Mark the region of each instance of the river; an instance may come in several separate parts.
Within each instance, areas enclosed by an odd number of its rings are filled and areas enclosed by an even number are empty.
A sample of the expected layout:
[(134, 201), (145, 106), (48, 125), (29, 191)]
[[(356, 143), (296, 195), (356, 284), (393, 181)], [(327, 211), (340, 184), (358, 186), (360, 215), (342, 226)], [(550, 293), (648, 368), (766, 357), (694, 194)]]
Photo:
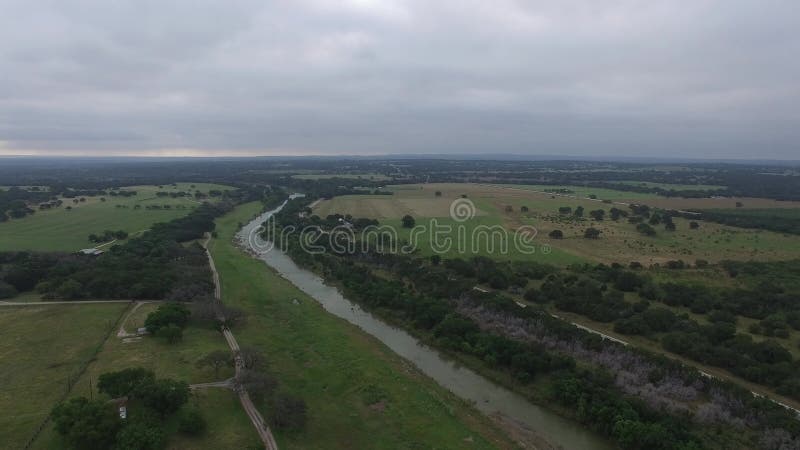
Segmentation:
[[(342, 296), (338, 289), (325, 284), (322, 278), (310, 271), (299, 267), (284, 253), (275, 247), (266, 252), (258, 252), (257, 257), (323, 306), (326, 311), (355, 325), (381, 341), (392, 350), (416, 366), (419, 370), (456, 395), (474, 403), (475, 407), (486, 415), (503, 418), (503, 422), (512, 424), (543, 439), (556, 448), (590, 450), (604, 450), (614, 448), (607, 440), (571, 421), (532, 403), (521, 396), (442, 356), (436, 350), (425, 345), (403, 330), (389, 325)], [(280, 211), (284, 204), (259, 216), (244, 226), (236, 236), (243, 245), (250, 249), (259, 248), (263, 243), (254, 232), (274, 213)]]

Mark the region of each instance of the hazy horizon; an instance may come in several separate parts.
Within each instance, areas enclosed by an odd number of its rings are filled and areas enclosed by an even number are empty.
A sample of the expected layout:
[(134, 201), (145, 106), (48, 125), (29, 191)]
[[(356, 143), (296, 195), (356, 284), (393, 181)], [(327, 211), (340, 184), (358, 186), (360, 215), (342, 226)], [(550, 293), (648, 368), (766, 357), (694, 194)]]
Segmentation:
[(617, 1), (439, 2), (360, 0), (334, 2), (329, 0), (200, 2), (30, 2), (6, 0), (0, 22), (0, 155), (53, 156), (168, 156), (172, 157), (466, 155), (561, 156), (567, 158), (627, 157), (714, 160), (797, 160), (800, 148), (800, 36), (795, 1)]

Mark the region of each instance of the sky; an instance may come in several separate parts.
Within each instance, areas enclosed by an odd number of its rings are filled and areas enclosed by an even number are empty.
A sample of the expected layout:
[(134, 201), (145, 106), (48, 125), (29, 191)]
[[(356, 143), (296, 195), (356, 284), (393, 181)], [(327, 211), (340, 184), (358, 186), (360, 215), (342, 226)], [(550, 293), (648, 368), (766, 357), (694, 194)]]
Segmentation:
[(0, 0), (0, 155), (181, 156), (447, 154), (479, 154), (800, 159), (800, 4), (795, 0), (490, 0), (385, 1), (379, 0), (227, 0), (223, 1), (113, 0)]

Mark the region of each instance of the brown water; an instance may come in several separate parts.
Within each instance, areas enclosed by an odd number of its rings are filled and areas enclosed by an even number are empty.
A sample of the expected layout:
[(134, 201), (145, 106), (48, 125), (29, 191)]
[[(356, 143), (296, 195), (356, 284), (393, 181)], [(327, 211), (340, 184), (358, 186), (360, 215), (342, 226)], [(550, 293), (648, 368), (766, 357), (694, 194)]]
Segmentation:
[[(602, 450), (614, 448), (607, 440), (571, 421), (532, 403), (521, 396), (498, 385), (467, 368), (445, 358), (434, 349), (422, 344), (415, 338), (403, 330), (389, 325), (342, 296), (337, 288), (326, 285), (321, 277), (305, 269), (299, 267), (282, 251), (274, 248), (266, 252), (258, 253), (258, 257), (301, 290), (320, 303), (326, 311), (350, 322), (381, 341), (396, 353), (411, 362), (422, 372), (458, 396), (474, 403), (477, 409), (488, 415), (502, 415), (523, 428), (531, 431), (556, 447), (579, 450)], [(282, 206), (263, 214), (244, 226), (237, 236), (245, 248), (262, 248), (263, 242), (252, 233), (272, 214), (280, 210)]]

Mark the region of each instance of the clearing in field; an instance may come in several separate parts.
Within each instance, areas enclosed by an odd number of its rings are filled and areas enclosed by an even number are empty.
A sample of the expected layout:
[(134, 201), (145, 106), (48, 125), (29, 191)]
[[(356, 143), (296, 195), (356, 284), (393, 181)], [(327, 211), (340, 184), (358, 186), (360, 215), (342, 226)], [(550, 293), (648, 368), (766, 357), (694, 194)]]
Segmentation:
[[(486, 255), (504, 259), (528, 259), (562, 265), (580, 261), (628, 263), (632, 261), (651, 264), (680, 259), (689, 262), (701, 259), (713, 262), (725, 259), (744, 260), (776, 260), (796, 257), (800, 244), (791, 236), (768, 231), (740, 228), (702, 221), (698, 229), (690, 229), (690, 220), (675, 217), (676, 231), (666, 231), (663, 225), (655, 225), (657, 235), (650, 237), (642, 235), (624, 217), (615, 222), (608, 217), (611, 207), (629, 211), (627, 202), (659, 206), (669, 202), (672, 208), (689, 208), (692, 204), (703, 201), (713, 204), (734, 203), (738, 201), (763, 208), (767, 205), (784, 206), (792, 202), (777, 202), (761, 199), (671, 199), (653, 196), (646, 199), (622, 198), (630, 193), (615, 190), (613, 196), (602, 190), (596, 190), (598, 199), (580, 198), (574, 194), (562, 195), (540, 191), (538, 186), (524, 188), (519, 186), (445, 183), (437, 184), (390, 186), (393, 196), (368, 195), (344, 196), (319, 202), (313, 210), (321, 217), (333, 213), (350, 214), (354, 217), (378, 218), (381, 223), (398, 227), (398, 236), (408, 240), (408, 230), (399, 228), (401, 217), (406, 214), (413, 216), (418, 225), (429, 225), (427, 219), (438, 218), (440, 224), (456, 225), (449, 217), (451, 203), (465, 195), (475, 206), (475, 218), (463, 223), (467, 233), (478, 226), (501, 226), (512, 232), (523, 225), (535, 227), (538, 232), (536, 239), (539, 251), (530, 255), (512, 251), (507, 254), (499, 254), (466, 245), (468, 251), (460, 256)], [(560, 207), (569, 207), (572, 212), (578, 207), (584, 207), (584, 217), (579, 219), (570, 214), (559, 214)], [(424, 233), (419, 240), (422, 255), (433, 254)], [(600, 239), (585, 239), (584, 232), (591, 227), (600, 230)], [(592, 221), (589, 211), (605, 209), (605, 220)], [(563, 232), (563, 239), (553, 239), (548, 236), (554, 229)], [(458, 252), (448, 251), (441, 254), (448, 257), (457, 256)], [(450, 235), (453, 240), (459, 239), (454, 230)], [(600, 200), (604, 194), (607, 202)]]
[[(121, 230), (125, 231), (132, 237), (146, 230), (154, 223), (165, 222), (183, 216), (202, 203), (193, 196), (198, 191), (205, 194), (212, 190), (225, 191), (233, 188), (221, 185), (197, 183), (177, 183), (176, 185), (152, 186), (132, 186), (119, 189), (119, 191), (136, 191), (137, 195), (129, 197), (118, 196), (92, 197), (85, 197), (85, 200), (64, 198), (62, 207), (39, 211), (20, 219), (12, 219), (0, 224), (0, 251), (22, 250), (41, 251), (64, 251), (68, 252), (96, 246), (88, 240), (89, 234), (101, 234), (106, 230), (116, 231)], [(193, 195), (185, 197), (158, 196), (156, 192), (186, 192)]]
[(128, 303), (109, 303), (103, 304), (48, 305), (24, 306), (0, 306), (0, 325), (4, 338), (0, 343), (0, 433), (5, 448), (21, 448), (48, 414), (64, 393), (69, 379), (76, 377), (81, 367), (89, 361), (119, 318), (128, 307)]

